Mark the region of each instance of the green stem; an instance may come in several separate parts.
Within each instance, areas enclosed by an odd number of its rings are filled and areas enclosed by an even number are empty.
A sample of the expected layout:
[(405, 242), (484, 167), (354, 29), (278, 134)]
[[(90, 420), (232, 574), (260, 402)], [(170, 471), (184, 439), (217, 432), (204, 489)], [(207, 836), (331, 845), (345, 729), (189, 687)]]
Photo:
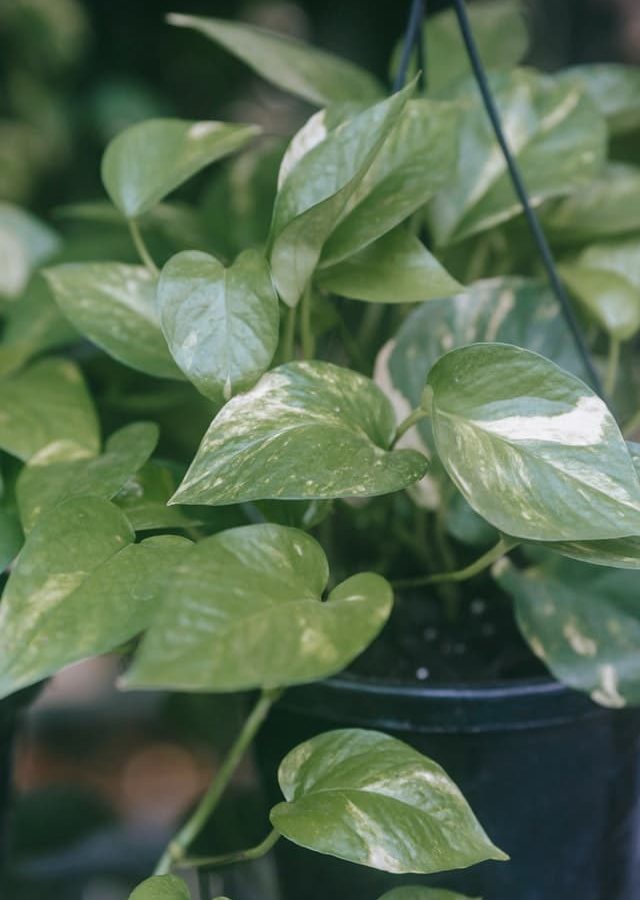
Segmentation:
[(482, 572), (519, 544), (519, 541), (503, 536), (493, 547), (475, 561), (466, 567), (459, 570), (392, 582), (393, 587), (406, 587), (419, 586), (448, 581), (458, 582), (467, 580)]
[(620, 341), (612, 336), (609, 343), (609, 350), (607, 358), (607, 364), (604, 382), (604, 389), (605, 395), (611, 398), (614, 392), (616, 384), (620, 357)]
[(430, 412), (421, 407), (416, 409), (397, 426), (396, 433), (392, 442), (391, 447), (393, 448), (403, 435), (415, 424), (425, 418), (429, 418)]
[(188, 867), (213, 869), (224, 866), (240, 862), (248, 861), (260, 858), (268, 853), (280, 838), (280, 834), (273, 829), (268, 836), (260, 843), (254, 847), (217, 856), (207, 857), (188, 857), (182, 860), (180, 864), (181, 867)]
[(129, 219), (129, 227), (132, 239), (136, 249), (142, 261), (151, 274), (155, 277), (159, 275), (159, 270), (150, 254), (142, 236), (138, 222), (136, 219)]
[(301, 331), (302, 349), (303, 359), (312, 359), (315, 354), (315, 340), (311, 324), (311, 309), (312, 291), (309, 285), (303, 295), (301, 302), (301, 321), (300, 325)]
[(289, 307), (287, 313), (285, 324), (285, 328), (283, 340), (283, 362), (288, 362), (294, 359), (295, 351), (295, 337), (296, 307)]
[(622, 429), (622, 433), (625, 438), (631, 437), (640, 427), (640, 409), (629, 419)]
[(209, 788), (191, 816), (167, 846), (154, 871), (154, 875), (167, 874), (173, 865), (182, 861), (188, 847), (202, 829), (215, 809), (222, 795), (255, 735), (264, 721), (271, 707), (283, 691), (279, 690), (263, 691), (231, 748)]

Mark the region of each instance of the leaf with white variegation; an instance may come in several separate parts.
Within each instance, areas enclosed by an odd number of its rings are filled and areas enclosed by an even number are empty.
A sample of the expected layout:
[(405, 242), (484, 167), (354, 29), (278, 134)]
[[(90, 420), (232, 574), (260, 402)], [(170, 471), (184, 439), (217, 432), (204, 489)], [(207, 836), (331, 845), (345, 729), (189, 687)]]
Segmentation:
[(260, 688), (273, 688), (316, 680), (340, 671), (372, 641), (388, 618), (392, 603), (392, 590), (381, 576), (371, 573), (357, 574), (333, 589), (325, 602), (320, 601), (328, 579), (328, 563), (320, 545), (304, 532), (278, 525), (264, 524), (235, 528), (203, 540), (189, 552), (166, 588), (164, 600), (122, 683), (128, 688), (164, 688), (193, 691), (233, 691)]
[(156, 613), (159, 592), (189, 543), (182, 538), (167, 536), (151, 538), (133, 545), (134, 534), (124, 514), (110, 502), (93, 497), (74, 497), (43, 514), (29, 536), (6, 586), (0, 606), (0, 698), (52, 674), (75, 661), (107, 652), (124, 643), (144, 629)]
[(459, 121), (459, 108), (453, 104), (418, 99), (409, 101), (365, 176), (351, 197), (342, 219), (323, 248), (321, 265), (332, 265), (371, 245), (374, 241), (407, 219), (424, 205), (446, 182), (455, 167)]
[(129, 900), (191, 900), (191, 895), (184, 881), (172, 875), (169, 874), (165, 875), (153, 876), (147, 879), (137, 886), (129, 896)]
[(191, 121), (169, 118), (160, 118), (139, 122), (125, 129), (110, 142), (103, 156), (101, 172), (104, 186), (116, 207), (129, 219), (135, 218), (146, 212), (184, 182), (211, 163), (236, 151), (249, 142), (260, 130), (257, 126), (213, 121)]
[(298, 746), (285, 757), (279, 768), (278, 779), (286, 801), (272, 808), (270, 818), (276, 830), (293, 842), (313, 850), (393, 873), (427, 873), (466, 867), (487, 859), (506, 860), (506, 855), (491, 843), (458, 788), (439, 765), (399, 740), (378, 732), (358, 729), (343, 729), (322, 734)]
[(258, 251), (246, 250), (227, 268), (211, 255), (194, 251), (181, 253), (171, 258), (162, 271), (157, 288), (157, 302), (161, 325), (170, 350), (182, 371), (203, 394), (220, 405), (234, 394), (251, 387), (269, 366), (278, 344), (279, 305), (265, 258)]
[(44, 273), (55, 299), (63, 313), (78, 330), (116, 359), (126, 365), (154, 376), (181, 379), (182, 374), (173, 359), (161, 330), (155, 305), (156, 281), (145, 267), (106, 262), (98, 263), (71, 263), (48, 268)]
[(27, 460), (47, 446), (55, 443), (59, 453), (66, 452), (69, 458), (96, 455), (100, 446), (99, 427), (95, 411), (80, 370), (72, 361), (60, 359), (43, 359), (3, 381), (0, 396), (0, 449), (23, 460)]
[(172, 501), (182, 503), (228, 504), (261, 499), (330, 499), (340, 497), (372, 496), (400, 490), (422, 477), (428, 461), (420, 454), (409, 450), (389, 450), (395, 434), (395, 417), (389, 401), (371, 380), (351, 370), (325, 362), (311, 361), (285, 364), (264, 375), (255, 387), (229, 401), (212, 422), (193, 461)]
[(339, 263), (318, 270), (315, 281), (321, 288), (346, 297), (372, 302), (391, 303), (411, 303), (442, 297), (461, 290), (461, 286), (442, 266), (415, 235), (400, 226), (372, 243), (362, 250)]
[(500, 531), (520, 539), (548, 541), (608, 539), (640, 534), (640, 481), (616, 422), (604, 403), (586, 384), (539, 355), (508, 344), (476, 344), (449, 352), (434, 365), (427, 380), (433, 391), (432, 420), (436, 448), (447, 472), (472, 507)]
[[(588, 185), (604, 164), (606, 152), (606, 123), (591, 101), (576, 86), (559, 84), (551, 77), (524, 70), (516, 70), (508, 74), (494, 74), (491, 79), (491, 85), (507, 139), (520, 168), (534, 207), (551, 197), (570, 193)], [(523, 211), (513, 187), (508, 171), (474, 81), (470, 80), (460, 87), (456, 95), (465, 106), (461, 117), (460, 146), (456, 173), (449, 185), (436, 196), (429, 207), (429, 219), (437, 244), (450, 244), (509, 220)]]
[(116, 432), (107, 440), (103, 454), (96, 457), (69, 459), (63, 449), (59, 460), (56, 445), (46, 446), (31, 458), (18, 477), (16, 491), (21, 520), (25, 531), (29, 532), (42, 514), (68, 497), (90, 495), (106, 499), (112, 498), (149, 458), (157, 443), (158, 429), (154, 423), (133, 423)]
[(168, 18), (170, 24), (180, 27), (192, 28), (214, 41), (247, 64), (258, 74), (278, 87), (309, 102), (320, 106), (351, 100), (369, 102), (376, 101), (384, 92), (382, 87), (370, 73), (348, 61), (288, 36), (244, 23), (172, 13)]
[(542, 563), (525, 570), (519, 570), (506, 560), (495, 565), (494, 574), (502, 588), (512, 595), (519, 627), (532, 648), (559, 680), (578, 690), (587, 692), (596, 703), (615, 708), (629, 704), (640, 704), (640, 661), (637, 650), (640, 639), (640, 613), (637, 600), (637, 573), (611, 569), (595, 569), (590, 565), (549, 555)]
[(556, 76), (559, 81), (575, 84), (586, 92), (606, 119), (612, 135), (624, 134), (640, 127), (640, 69), (636, 66), (606, 63), (580, 65), (563, 70)]
[(317, 265), (324, 245), (346, 211), (349, 200), (361, 184), (380, 149), (401, 115), (414, 88), (413, 83), (391, 97), (372, 106), (327, 133), (326, 137), (305, 154), (288, 174), (276, 196), (269, 243), (269, 254), (274, 283), (282, 299), (291, 307), (297, 304)]

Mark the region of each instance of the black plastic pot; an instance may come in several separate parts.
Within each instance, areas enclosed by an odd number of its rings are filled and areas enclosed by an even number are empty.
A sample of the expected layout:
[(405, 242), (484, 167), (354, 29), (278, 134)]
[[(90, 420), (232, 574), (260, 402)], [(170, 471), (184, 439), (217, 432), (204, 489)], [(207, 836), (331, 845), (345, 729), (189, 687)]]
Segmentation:
[(298, 742), (327, 729), (356, 726), (381, 730), (402, 739), (439, 762), (461, 788), (490, 837), (512, 857), (509, 863), (486, 862), (466, 870), (429, 876), (394, 876), (317, 854), (280, 840), (276, 849), (283, 900), (376, 900), (386, 889), (403, 884), (437, 885), (489, 900), (636, 900), (640, 895), (640, 796), (639, 784), (640, 710), (607, 710), (550, 679), (472, 686), (407, 686), (342, 676), (323, 683), (290, 690), (270, 716), (259, 741), (258, 755), (270, 801), (280, 800), (274, 777), (280, 759)]

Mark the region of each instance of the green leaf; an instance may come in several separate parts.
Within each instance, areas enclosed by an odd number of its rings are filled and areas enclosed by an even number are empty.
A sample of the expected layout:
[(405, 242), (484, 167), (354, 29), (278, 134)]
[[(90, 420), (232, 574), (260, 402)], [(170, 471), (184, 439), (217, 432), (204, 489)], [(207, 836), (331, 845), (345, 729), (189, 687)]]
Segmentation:
[(69, 497), (87, 495), (110, 499), (120, 490), (127, 481), (147, 460), (155, 448), (158, 437), (158, 427), (151, 423), (136, 423), (127, 426), (114, 433), (107, 441), (103, 454), (94, 458), (69, 459), (63, 448), (62, 459), (58, 459), (56, 445), (46, 446), (31, 458), (18, 477), (16, 488), (19, 511), (25, 532), (30, 531), (40, 515)]
[(640, 70), (635, 66), (630, 66), (619, 64), (601, 63), (575, 66), (564, 70), (557, 76), (559, 80), (577, 85), (588, 94), (601, 113), (606, 119), (612, 135), (624, 134), (640, 127)]
[(191, 517), (176, 506), (168, 507), (167, 503), (175, 491), (177, 483), (170, 468), (154, 461), (150, 461), (141, 467), (135, 474), (131, 476), (112, 499), (115, 504), (123, 511), (135, 531), (153, 530), (163, 528), (189, 528), (197, 524), (197, 518)]
[(291, 307), (297, 304), (320, 258), (323, 246), (347, 210), (347, 204), (361, 184), (380, 149), (400, 116), (414, 88), (413, 82), (408, 87), (339, 125), (302, 156), (281, 183), (275, 202), (270, 238), (270, 259), (274, 283), (282, 299)]
[(171, 502), (224, 504), (263, 499), (325, 499), (383, 494), (402, 489), (424, 475), (426, 459), (414, 451), (389, 451), (395, 432), (394, 414), (388, 400), (370, 380), (353, 371), (323, 362), (295, 362), (283, 365), (266, 374), (253, 389), (232, 399), (218, 414), (211, 424), (189, 469)]
[(437, 888), (432, 888), (420, 886), (403, 886), (405, 887), (396, 888), (384, 894), (379, 900), (481, 900), (481, 898), (470, 898), (459, 893)]
[[(543, 200), (587, 187), (603, 165), (606, 152), (606, 123), (590, 101), (576, 86), (559, 84), (551, 77), (524, 70), (516, 70), (508, 74), (493, 75), (491, 85), (510, 147), (519, 165), (533, 205), (538, 206)], [(492, 128), (473, 81), (463, 84), (457, 94), (465, 106), (461, 119), (460, 146), (456, 173), (449, 186), (437, 195), (429, 209), (430, 223), (438, 245), (449, 244), (490, 228), (521, 213), (522, 208), (512, 185), (506, 164), (497, 144)]]
[(97, 454), (100, 446), (99, 429), (95, 411), (80, 371), (72, 361), (57, 359), (44, 359), (33, 364), (21, 372), (3, 380), (0, 395), (0, 448), (23, 460), (27, 460), (48, 445), (56, 443), (60, 452), (65, 451), (69, 457)]
[(601, 328), (617, 340), (624, 341), (629, 339), (640, 329), (640, 289), (634, 287), (628, 280), (612, 271), (608, 271), (587, 265), (583, 255), (574, 263), (566, 263), (560, 266), (561, 275), (571, 291), (581, 302)]
[(279, 832), (295, 843), (313, 850), (386, 871), (397, 873), (427, 873), (466, 867), (487, 859), (503, 860), (508, 858), (490, 842), (461, 793), (440, 766), (399, 740), (378, 732), (358, 729), (343, 729), (322, 734), (296, 747), (282, 761), (278, 775), (280, 786), (287, 802), (275, 806), (271, 812), (271, 822)]
[(134, 534), (123, 513), (107, 501), (92, 497), (74, 497), (43, 514), (27, 540), (5, 589), (0, 607), (0, 698), (33, 683), (76, 661), (113, 650), (143, 630), (156, 612), (158, 594), (187, 544), (184, 539), (171, 536), (151, 538), (137, 545), (132, 544)]
[(172, 875), (159, 875), (150, 877), (137, 886), (129, 896), (129, 900), (190, 900), (190, 893), (184, 881)]
[(640, 661), (637, 650), (640, 639), (640, 617), (637, 601), (637, 573), (618, 569), (597, 569), (582, 563), (550, 556), (540, 564), (523, 571), (519, 570), (507, 561), (495, 565), (494, 572), (499, 583), (514, 599), (516, 616), (520, 629), (532, 648), (558, 679), (576, 689), (587, 692), (596, 703), (615, 708), (629, 704), (640, 704)]
[(640, 169), (620, 163), (609, 163), (604, 168), (602, 174), (565, 198), (551, 201), (540, 210), (543, 227), (553, 241), (566, 243), (582, 243), (640, 230)]
[(32, 279), (19, 300), (8, 308), (0, 348), (0, 375), (4, 376), (19, 368), (33, 356), (45, 350), (69, 343), (76, 338), (77, 333), (60, 311), (54, 302), (43, 278), (38, 275)]
[(419, 239), (401, 226), (388, 233), (356, 254), (337, 264), (319, 270), (315, 281), (320, 287), (343, 296), (372, 302), (393, 303), (406, 303), (422, 301), (444, 296), (461, 289), (461, 285), (453, 279), (424, 246)]
[(104, 186), (115, 206), (128, 218), (136, 218), (147, 211), (185, 181), (211, 163), (240, 149), (261, 130), (256, 126), (210, 121), (188, 121), (177, 119), (152, 119), (132, 125), (116, 136), (109, 144), (103, 156), (101, 173)]
[(340, 671), (371, 642), (385, 622), (392, 606), (392, 591), (386, 580), (372, 573), (357, 574), (332, 590), (325, 603), (320, 600), (328, 579), (328, 563), (319, 543), (303, 532), (270, 523), (236, 528), (205, 539), (193, 547), (167, 587), (164, 601), (124, 679), (125, 688), (151, 687), (193, 691), (229, 691), (277, 687), (316, 680)]
[(105, 262), (101, 263), (71, 263), (49, 268), (44, 273), (58, 305), (76, 328), (113, 357), (126, 365), (154, 376), (179, 379), (183, 377), (172, 357), (161, 330), (155, 306), (156, 279), (144, 267)]
[(428, 381), (433, 390), (433, 430), (438, 453), (451, 478), (473, 508), (499, 530), (517, 538), (546, 541), (617, 538), (640, 533), (640, 481), (615, 420), (601, 399), (584, 383), (537, 354), (510, 345), (488, 343), (454, 350), (442, 357), (431, 370)]
[[(510, 70), (522, 60), (528, 50), (528, 37), (522, 4), (516, 0), (484, 0), (484, 2), (475, 2), (468, 7), (468, 14), (476, 43), (484, 65), (491, 70)], [(423, 35), (428, 63), (429, 91), (437, 92), (471, 74), (469, 61), (454, 11), (449, 9), (427, 18), (423, 28)], [(397, 72), (403, 46), (400, 42), (393, 53), (392, 72)], [(412, 72), (416, 66), (414, 54)]]
[(197, 252), (183, 252), (171, 258), (162, 271), (158, 285), (157, 302), (163, 332), (173, 356), (184, 373), (203, 394), (219, 405), (236, 393), (252, 386), (268, 367), (277, 347), (279, 331), (279, 302), (273, 287), (267, 262), (259, 251), (247, 250), (228, 268), (208, 254)]
[[(553, 359), (562, 367), (583, 378), (586, 374), (567, 325), (558, 307), (557, 300), (547, 284), (536, 280), (510, 277), (484, 280), (475, 283), (454, 296), (428, 302), (413, 311), (406, 319), (394, 338), (381, 351), (376, 365), (377, 379), (397, 404), (399, 418), (403, 418), (420, 405), (428, 372), (439, 358), (452, 349), (476, 342), (499, 342), (515, 344)], [(432, 447), (431, 424), (427, 419), (417, 424), (423, 443)]]
[(39, 265), (49, 258), (59, 249), (60, 243), (58, 236), (49, 228), (29, 213), (9, 203), (0, 203), (0, 296), (12, 298), (18, 297), (23, 292), (32, 274)]
[(402, 222), (419, 209), (444, 185), (454, 169), (457, 152), (457, 137), (459, 125), (459, 108), (453, 104), (417, 99), (408, 102), (365, 176), (350, 199), (345, 215), (327, 241), (322, 254), (322, 265), (334, 264), (361, 250)]
[(366, 102), (376, 101), (383, 93), (383, 89), (371, 74), (350, 62), (290, 37), (246, 24), (218, 19), (176, 14), (168, 16), (169, 24), (195, 29), (220, 45), (247, 64), (259, 75), (278, 87), (313, 104), (320, 106), (351, 100)]

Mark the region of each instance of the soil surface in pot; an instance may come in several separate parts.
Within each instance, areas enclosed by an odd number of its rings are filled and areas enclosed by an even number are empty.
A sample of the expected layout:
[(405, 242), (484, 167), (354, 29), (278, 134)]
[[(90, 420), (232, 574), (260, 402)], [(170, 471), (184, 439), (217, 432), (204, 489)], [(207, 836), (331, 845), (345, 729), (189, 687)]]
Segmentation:
[(514, 618), (512, 602), (490, 579), (474, 579), (473, 586), (451, 585), (396, 591), (394, 607), (390, 619), (378, 638), (350, 667), (350, 671), (362, 676), (420, 683), (487, 682), (538, 677), (548, 675), (547, 669), (533, 654), (521, 635)]

